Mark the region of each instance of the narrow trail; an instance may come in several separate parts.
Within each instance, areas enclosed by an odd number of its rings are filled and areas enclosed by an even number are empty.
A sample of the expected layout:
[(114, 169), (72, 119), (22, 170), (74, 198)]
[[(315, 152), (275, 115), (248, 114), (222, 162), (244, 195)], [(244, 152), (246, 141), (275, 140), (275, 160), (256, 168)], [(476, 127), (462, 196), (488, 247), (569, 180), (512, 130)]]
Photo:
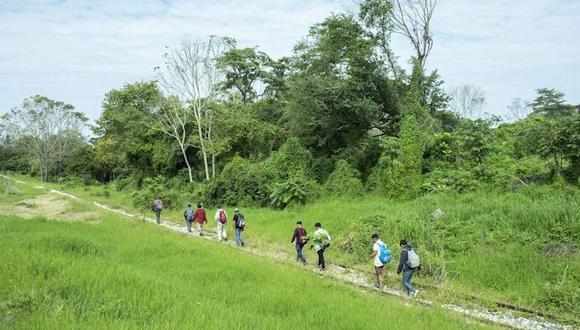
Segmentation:
[[(529, 318), (515, 315), (510, 311), (492, 311), (474, 304), (470, 307), (459, 306), (454, 304), (440, 304), (424, 299), (413, 299), (406, 296), (402, 291), (386, 287), (381, 290), (375, 289), (367, 274), (361, 271), (334, 264), (328, 264), (327, 271), (322, 272), (307, 266), (301, 266), (291, 262), (294, 257), (281, 250), (274, 253), (269, 250), (250, 247), (239, 248), (247, 253), (274, 260), (279, 263), (300, 267), (326, 277), (346, 283), (368, 292), (373, 292), (378, 294), (396, 296), (408, 303), (416, 303), (427, 306), (434, 306), (483, 322), (515, 329), (550, 330), (571, 330), (576, 328), (572, 326), (557, 323), (541, 317)], [(78, 201), (91, 204), (101, 209), (118, 214), (124, 217), (152, 223), (157, 225), (155, 218), (149, 217), (143, 214), (135, 214), (125, 210), (113, 207), (94, 201), (88, 200), (66, 192), (49, 188), (39, 185), (34, 185), (0, 174), (5, 179), (20, 184), (30, 186), (36, 189), (45, 191)], [(225, 244), (236, 248), (234, 242), (230, 241), (223, 242), (218, 240), (215, 232), (204, 230), (202, 236), (187, 233), (187, 228), (172, 221), (166, 221), (162, 220), (160, 226), (166, 229), (186, 235), (194, 239), (204, 239), (219, 244)]]

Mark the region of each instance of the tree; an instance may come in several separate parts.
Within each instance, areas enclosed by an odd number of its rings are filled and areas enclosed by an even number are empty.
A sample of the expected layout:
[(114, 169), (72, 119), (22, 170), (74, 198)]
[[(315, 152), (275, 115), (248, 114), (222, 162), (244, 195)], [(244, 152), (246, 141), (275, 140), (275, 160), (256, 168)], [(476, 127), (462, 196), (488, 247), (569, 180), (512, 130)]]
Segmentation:
[(416, 57), (422, 69), (424, 69), (429, 54), (433, 45), (432, 33), (430, 29), (430, 24), (437, 4), (437, 0), (392, 0), (392, 9), (389, 16), (393, 31), (407, 38), (411, 43), (416, 53)]
[(95, 144), (96, 159), (103, 172), (102, 180), (107, 181), (115, 178), (128, 169), (140, 178), (153, 174), (154, 160), (154, 147), (156, 143), (164, 143), (161, 133), (151, 130), (150, 125), (155, 119), (153, 112), (160, 107), (163, 96), (155, 82), (139, 82), (125, 85), (120, 89), (113, 89), (106, 94), (102, 104), (102, 112), (95, 125), (93, 131), (97, 138)]
[(449, 94), (451, 98), (449, 106), (450, 106), (451, 110), (460, 115), (467, 118), (480, 116), (482, 109), (486, 102), (485, 92), (479, 87), (471, 84), (466, 84), (461, 86), (455, 87), (450, 90)]
[(516, 121), (519, 120), (525, 119), (530, 113), (530, 103), (529, 101), (525, 101), (518, 97), (519, 98), (514, 98), (511, 102), (507, 107), (509, 111), (511, 119)]
[(556, 89), (541, 88), (536, 90), (538, 95), (530, 105), (533, 110), (532, 115), (544, 115), (548, 117), (557, 117), (570, 116), (576, 112), (576, 107), (566, 103), (565, 94), (556, 90)]
[(286, 103), (284, 119), (291, 134), (302, 138), (309, 147), (320, 155), (335, 155), (348, 146), (357, 145), (367, 134), (369, 130), (374, 128), (382, 132), (389, 129), (389, 123), (395, 122), (398, 114), (395, 97), (389, 88), (387, 79), (379, 68), (380, 64), (373, 56), (373, 42), (367, 38), (361, 26), (350, 16), (341, 15), (331, 17), (312, 28), (307, 38), (296, 46), (292, 60), (292, 72), (288, 80), (288, 89), (284, 99)]
[(247, 106), (248, 102), (253, 101), (258, 95), (255, 89), (255, 84), (259, 82), (264, 82), (268, 74), (266, 69), (272, 61), (266, 53), (258, 51), (254, 48), (245, 48), (241, 49), (233, 48), (224, 53), (220, 58), (218, 62), (219, 68), (223, 71), (225, 78), (222, 85), (225, 90), (234, 89), (240, 93), (243, 105)]
[[(197, 132), (196, 146), (200, 148), (203, 158), (206, 180), (210, 180), (210, 176), (208, 147), (212, 145), (212, 132), (214, 121), (214, 113), (208, 105), (218, 98), (223, 77), (218, 67), (218, 61), (226, 50), (231, 47), (231, 39), (212, 36), (207, 41), (191, 40), (183, 40), (180, 46), (170, 50), (164, 54), (165, 64), (163, 69), (157, 68), (159, 83), (169, 92), (176, 96), (193, 111), (191, 123), (195, 125)], [(212, 174), (215, 178), (215, 154), (211, 154)]]
[(380, 54), (380, 59), (388, 64), (389, 71), (392, 75), (394, 80), (399, 80), (402, 70), (397, 63), (397, 59), (390, 46), (391, 35), (393, 31), (393, 26), (390, 18), (392, 14), (393, 8), (391, 1), (387, 0), (366, 0), (361, 2), (359, 10), (359, 19), (375, 42)]
[(187, 155), (187, 148), (191, 145), (189, 137), (190, 132), (189, 125), (192, 121), (193, 117), (193, 112), (189, 109), (185, 107), (177, 97), (170, 97), (162, 102), (160, 106), (153, 112), (156, 120), (152, 121), (151, 127), (174, 139), (179, 145), (183, 158), (188, 170), (189, 180), (191, 184), (193, 180), (192, 168)]
[(21, 140), (27, 148), (27, 152), (34, 158), (40, 170), (40, 174), (43, 181), (48, 181), (52, 174), (60, 175), (62, 171), (64, 159), (78, 147), (77, 141), (83, 139), (82, 132), (88, 119), (80, 112), (74, 111), (74, 107), (61, 101), (55, 101), (43, 96), (38, 95), (33, 97), (25, 99), (21, 105), (12, 109), (5, 119), (7, 123), (6, 127), (10, 136)]

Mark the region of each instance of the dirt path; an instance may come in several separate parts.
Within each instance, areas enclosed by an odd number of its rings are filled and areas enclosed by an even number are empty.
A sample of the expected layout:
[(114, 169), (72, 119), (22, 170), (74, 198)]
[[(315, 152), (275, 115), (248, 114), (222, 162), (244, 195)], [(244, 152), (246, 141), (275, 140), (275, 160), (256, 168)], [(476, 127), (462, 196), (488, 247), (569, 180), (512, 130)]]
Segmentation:
[[(358, 270), (350, 269), (337, 265), (329, 264), (327, 271), (322, 273), (313, 268), (312, 271), (324, 276), (353, 285), (363, 290), (399, 297), (407, 303), (418, 303), (428, 306), (435, 306), (481, 321), (516, 329), (529, 329), (538, 330), (553, 329), (570, 330), (574, 327), (552, 322), (539, 317), (533, 319), (515, 315), (508, 311), (491, 311), (475, 304), (470, 307), (464, 307), (452, 304), (444, 304), (440, 305), (428, 300), (408, 298), (402, 291), (386, 287), (381, 290), (374, 289), (366, 274)], [(121, 209), (113, 208), (108, 205), (88, 200), (60, 190), (51, 189), (38, 185), (33, 185), (1, 175), (5, 179), (24, 185), (32, 186), (36, 189), (43, 190), (75, 200), (91, 204), (99, 208), (127, 217), (156, 224), (156, 219), (142, 214), (137, 214)], [(165, 221), (162, 217), (162, 222), (159, 226), (169, 230), (183, 234), (195, 239), (204, 239), (220, 244), (225, 244), (235, 247), (234, 241), (223, 242), (219, 242), (216, 234), (211, 231), (204, 230), (204, 235), (188, 234), (185, 226), (179, 225), (172, 221)], [(262, 257), (273, 259), (277, 262), (296, 266), (296, 263), (289, 263), (295, 258), (282, 251), (275, 253), (270, 253), (271, 249), (258, 249), (246, 246), (242, 251)], [(309, 270), (308, 266), (301, 266)]]

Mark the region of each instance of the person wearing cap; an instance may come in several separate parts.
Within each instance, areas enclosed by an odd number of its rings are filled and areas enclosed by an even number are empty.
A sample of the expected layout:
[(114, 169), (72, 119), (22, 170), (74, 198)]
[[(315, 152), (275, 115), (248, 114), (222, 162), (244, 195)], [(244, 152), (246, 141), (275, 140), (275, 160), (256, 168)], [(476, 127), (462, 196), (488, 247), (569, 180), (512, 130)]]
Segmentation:
[(244, 246), (245, 244), (244, 240), (242, 238), (242, 231), (244, 230), (245, 226), (245, 220), (243, 215), (239, 210), (237, 207), (234, 211), (234, 215), (233, 219), (236, 244), (238, 246)]

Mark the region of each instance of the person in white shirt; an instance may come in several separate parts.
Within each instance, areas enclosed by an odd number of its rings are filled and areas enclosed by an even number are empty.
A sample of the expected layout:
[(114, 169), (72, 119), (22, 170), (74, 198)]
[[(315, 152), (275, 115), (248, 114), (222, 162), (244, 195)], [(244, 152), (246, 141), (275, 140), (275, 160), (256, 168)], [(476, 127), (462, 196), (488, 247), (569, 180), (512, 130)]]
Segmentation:
[(219, 208), (218, 208), (215, 215), (215, 219), (217, 224), (217, 228), (216, 230), (218, 238), (221, 241), (227, 241), (226, 225), (227, 221), (227, 214), (225, 210), (221, 207)]
[(379, 235), (375, 233), (371, 237), (373, 244), (373, 252), (369, 255), (369, 259), (373, 259), (374, 266), (376, 278), (375, 287), (381, 290), (383, 283), (382, 276), (384, 265), (380, 258), (381, 246), (385, 246), (383, 247), (386, 248), (386, 244), (379, 239)]

